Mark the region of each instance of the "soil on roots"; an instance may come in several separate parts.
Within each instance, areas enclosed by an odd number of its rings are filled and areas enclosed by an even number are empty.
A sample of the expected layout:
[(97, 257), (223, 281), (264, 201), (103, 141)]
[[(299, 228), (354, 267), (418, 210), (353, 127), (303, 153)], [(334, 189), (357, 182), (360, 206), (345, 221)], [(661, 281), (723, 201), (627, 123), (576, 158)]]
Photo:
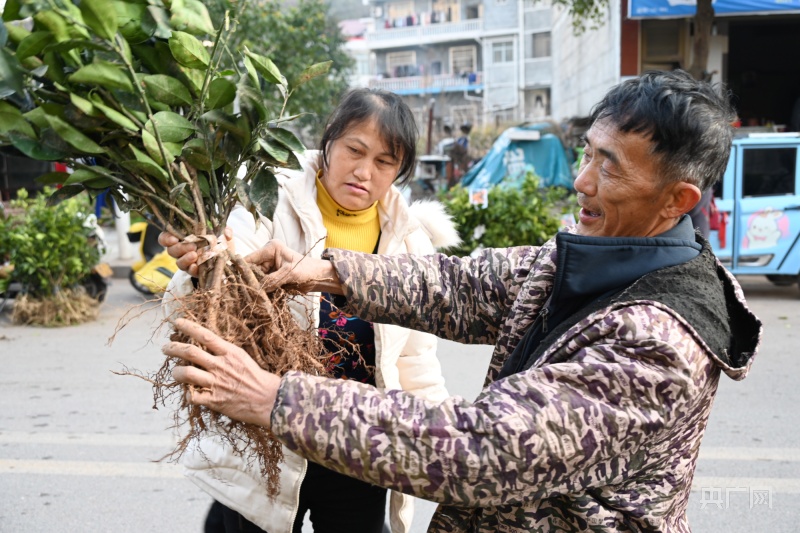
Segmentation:
[[(261, 274), (239, 260), (227, 265), (221, 282), (209, 278), (209, 288), (202, 290), (203, 280), (199, 289), (188, 295), (177, 297), (169, 304), (170, 315), (187, 318), (213, 331), (227, 341), (244, 349), (260, 367), (279, 376), (289, 371), (299, 370), (314, 375), (326, 375), (325, 364), (330, 355), (325, 353), (324, 346), (313, 325), (314, 321), (307, 315), (309, 327), (300, 326), (288, 304), (291, 298), (304, 299), (302, 295), (279, 288), (264, 287)], [(176, 448), (168, 457), (176, 460), (196, 439), (212, 435), (219, 436), (232, 451), (247, 461), (257, 461), (266, 484), (266, 491), (272, 497), (278, 493), (280, 468), (283, 456), (280, 442), (266, 428), (233, 420), (207, 408), (188, 403), (188, 386), (172, 380), (172, 371), (176, 366), (188, 364), (178, 358), (168, 358), (153, 378), (155, 402), (164, 405), (176, 398), (179, 404), (175, 412), (175, 425), (181, 429), (182, 437)], [(173, 331), (171, 340), (185, 343), (198, 344), (185, 335)]]
[(12, 316), (12, 320), (15, 324), (54, 327), (75, 325), (95, 320), (99, 313), (100, 302), (90, 297), (81, 287), (77, 289), (63, 289), (46, 298), (36, 298), (26, 294), (18, 295), (15, 299)]

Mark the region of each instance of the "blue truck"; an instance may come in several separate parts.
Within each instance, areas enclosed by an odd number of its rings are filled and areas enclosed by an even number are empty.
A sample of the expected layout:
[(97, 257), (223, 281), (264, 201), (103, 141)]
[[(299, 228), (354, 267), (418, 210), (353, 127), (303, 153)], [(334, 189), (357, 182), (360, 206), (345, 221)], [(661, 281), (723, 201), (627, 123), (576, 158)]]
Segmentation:
[(723, 178), (715, 187), (715, 203), (723, 218), (719, 230), (711, 232), (710, 241), (716, 255), (734, 275), (764, 275), (772, 282), (779, 285), (790, 285), (800, 282), (800, 133), (751, 133), (735, 137), (729, 162)]

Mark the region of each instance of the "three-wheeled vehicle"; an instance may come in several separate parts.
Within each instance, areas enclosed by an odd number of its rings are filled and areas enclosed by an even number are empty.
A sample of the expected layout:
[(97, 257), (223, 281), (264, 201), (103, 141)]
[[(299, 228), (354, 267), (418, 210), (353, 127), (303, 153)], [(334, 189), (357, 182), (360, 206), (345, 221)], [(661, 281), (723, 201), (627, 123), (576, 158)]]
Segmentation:
[(716, 206), (727, 220), (718, 231), (711, 231), (710, 240), (714, 251), (724, 265), (735, 275), (764, 275), (776, 285), (790, 285), (800, 282), (800, 133), (751, 133), (734, 139), (730, 159), (723, 178), (716, 186), (715, 195)]

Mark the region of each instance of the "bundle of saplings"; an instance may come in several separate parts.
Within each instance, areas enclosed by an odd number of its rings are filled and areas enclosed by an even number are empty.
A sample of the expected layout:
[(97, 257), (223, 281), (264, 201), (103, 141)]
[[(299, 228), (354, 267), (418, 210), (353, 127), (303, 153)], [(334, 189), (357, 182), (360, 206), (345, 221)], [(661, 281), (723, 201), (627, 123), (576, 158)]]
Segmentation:
[[(269, 58), (245, 50), (230, 50), (229, 42), (244, 1), (215, 26), (202, 2), (192, 0), (7, 0), (0, 29), (0, 146), (36, 159), (66, 162), (74, 172), (48, 174), (43, 180), (62, 185), (50, 198), (52, 204), (85, 190), (95, 196), (106, 189), (120, 207), (152, 216), (164, 227), (184, 238), (208, 243), (211, 258), (201, 264), (197, 291), (179, 300), (181, 312), (237, 345), (244, 346), (262, 368), (281, 374), (292, 369), (321, 374), (321, 345), (314, 332), (299, 327), (289, 313), (286, 293), (263, 285), (264, 274), (227, 250), (223, 233), (227, 217), (238, 201), (252, 213), (271, 217), (277, 198), (276, 168), (300, 169), (295, 153), (305, 148), (286, 126), (294, 117), (281, 116), (288, 100), (299, 87), (329, 70), (330, 62), (309, 66), (296, 80), (287, 80)], [(208, 430), (220, 433), (239, 453), (256, 454), (272, 495), (277, 491), (281, 445), (263, 428), (242, 424), (186, 402), (187, 391), (170, 379), (175, 361), (169, 360), (152, 377), (157, 403), (178, 394), (177, 420), (191, 429), (175, 452), (180, 453), (190, 438)], [(191, 342), (174, 334), (176, 340)]]

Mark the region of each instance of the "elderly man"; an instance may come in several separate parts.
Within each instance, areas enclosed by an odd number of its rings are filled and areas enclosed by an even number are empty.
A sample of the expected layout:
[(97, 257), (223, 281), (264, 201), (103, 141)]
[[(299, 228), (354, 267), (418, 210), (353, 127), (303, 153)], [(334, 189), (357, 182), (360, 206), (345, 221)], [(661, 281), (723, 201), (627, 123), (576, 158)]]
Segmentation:
[[(190, 400), (241, 420), (268, 426), (286, 446), (309, 459), (350, 476), (441, 503), (429, 530), (453, 532), (610, 531), (689, 531), (686, 509), (698, 451), (721, 373), (739, 381), (747, 374), (759, 343), (761, 323), (746, 307), (740, 287), (717, 261), (704, 239), (695, 233), (687, 213), (724, 170), (730, 150), (732, 114), (725, 100), (708, 85), (679, 72), (652, 72), (614, 87), (594, 109), (576, 188), (581, 209), (577, 226), (541, 246), (483, 250), (477, 257), (385, 257), (328, 249), (329, 260), (305, 260), (274, 241), (248, 258), (292, 282), (346, 295), (352, 310), (367, 319), (427, 331), (458, 342), (496, 345), (484, 389), (474, 403), (455, 397), (440, 403), (427, 402), (400, 391), (383, 392), (357, 383), (293, 373), (280, 377), (264, 372), (242, 351), (193, 323), (180, 320), (175, 325), (208, 349), (170, 342), (163, 351), (198, 365), (175, 369), (175, 379), (196, 385)], [(179, 244), (171, 252), (182, 255)]]

